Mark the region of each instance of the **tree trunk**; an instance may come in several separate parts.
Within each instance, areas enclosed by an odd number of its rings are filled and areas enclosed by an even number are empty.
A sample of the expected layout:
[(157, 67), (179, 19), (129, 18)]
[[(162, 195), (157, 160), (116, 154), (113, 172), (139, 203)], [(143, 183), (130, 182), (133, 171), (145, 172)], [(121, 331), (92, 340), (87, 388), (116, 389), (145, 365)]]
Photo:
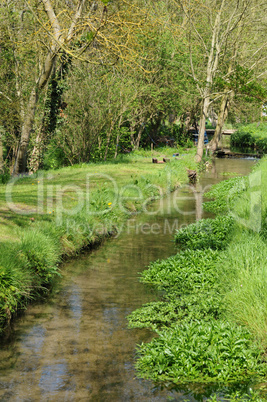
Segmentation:
[(50, 51), (47, 56), (45, 61), (43, 70), (40, 74), (37, 82), (31, 92), (28, 104), (22, 129), (21, 137), (19, 147), (15, 164), (13, 172), (13, 176), (14, 175), (26, 172), (27, 162), (27, 150), (30, 138), (31, 132), (33, 128), (34, 121), (36, 108), (39, 96), (39, 91), (44, 88), (51, 74), (54, 62), (55, 54)]
[[(63, 30), (59, 23), (50, 0), (42, 0), (43, 5), (51, 25), (52, 31), (52, 35), (54, 40), (53, 44), (49, 50), (46, 57), (43, 68), (31, 92), (27, 108), (26, 107), (24, 122), (22, 128), (21, 138), (13, 172), (14, 175), (26, 172), (27, 158), (27, 150), (30, 138), (30, 136), (33, 126), (35, 117), (35, 113), (38, 100), (38, 94), (45, 86), (51, 74), (55, 58), (61, 47), (64, 42)], [(67, 33), (66, 42), (67, 43), (72, 39), (77, 21), (80, 19), (85, 0), (79, 0), (76, 11), (69, 29)]]
[(3, 144), (1, 135), (2, 135), (0, 132), (0, 174), (3, 173), (4, 166), (3, 153)]
[(29, 168), (30, 172), (35, 173), (39, 169), (42, 153), (43, 155), (43, 151), (44, 143), (43, 145), (44, 136), (43, 127), (41, 127), (41, 131), (38, 134), (35, 140), (35, 144), (33, 149), (29, 163)]
[(134, 149), (137, 150), (139, 149), (140, 142), (141, 138), (144, 128), (143, 122), (138, 132), (137, 138), (135, 140)]
[[(210, 98), (213, 81), (218, 65), (221, 48), (221, 44), (219, 40), (219, 35), (221, 27), (221, 14), (226, 0), (222, 0), (221, 3), (220, 8), (216, 16), (215, 22), (212, 33), (211, 45), (208, 60), (206, 74), (206, 84), (202, 94), (203, 103), (201, 116), (200, 120), (200, 124), (198, 140), (197, 153), (195, 159), (198, 164), (202, 159), (204, 147), (205, 121), (208, 116), (208, 111), (210, 104)], [(193, 73), (194, 76), (194, 70)]]
[(116, 122), (112, 121), (111, 124), (110, 129), (107, 136), (107, 142), (105, 151), (104, 160), (105, 161), (106, 161), (108, 153), (109, 145), (110, 145), (110, 141), (112, 133), (114, 127), (114, 123)]
[(210, 144), (210, 148), (214, 151), (220, 147), (221, 147), (222, 131), (222, 129), (228, 115), (230, 104), (234, 96), (234, 91), (229, 92), (231, 93), (225, 93), (222, 100), (219, 113), (218, 120), (215, 131), (214, 136)]
[(131, 125), (130, 127), (130, 131), (131, 145), (132, 149), (134, 149), (135, 143), (134, 135), (135, 133), (135, 129), (134, 131), (135, 126)]
[(36, 86), (32, 91), (30, 97), (23, 126), (22, 127), (22, 131), (18, 150), (13, 172), (13, 175), (17, 175), (26, 171), (27, 159), (27, 150), (31, 132), (32, 130), (35, 116), (35, 112), (38, 99), (38, 92)]
[(118, 152), (119, 143), (121, 135), (120, 130), (122, 122), (122, 116), (121, 114), (118, 124), (118, 133), (116, 139), (116, 147), (114, 157), (115, 160), (117, 158)]
[(196, 162), (198, 163), (202, 160), (204, 147), (204, 146), (205, 124), (208, 113), (208, 111), (210, 100), (209, 96), (208, 95), (204, 98), (203, 102), (202, 113), (200, 119), (199, 126), (198, 141), (197, 148), (197, 152), (195, 158)]

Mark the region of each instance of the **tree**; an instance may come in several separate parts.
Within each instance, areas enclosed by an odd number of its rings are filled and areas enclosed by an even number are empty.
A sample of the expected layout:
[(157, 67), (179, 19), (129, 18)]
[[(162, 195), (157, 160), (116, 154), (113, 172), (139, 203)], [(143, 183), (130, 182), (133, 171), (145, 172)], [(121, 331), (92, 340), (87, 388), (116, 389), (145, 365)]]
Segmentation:
[[(199, 123), (199, 135), (196, 159), (197, 163), (201, 161), (203, 153), (204, 144), (205, 122), (208, 116), (209, 107), (219, 95), (223, 97), (220, 114), (224, 119), (227, 115), (230, 100), (233, 96), (232, 91), (219, 93), (214, 94), (214, 82), (216, 78), (220, 74), (221, 66), (225, 63), (225, 58), (229, 52), (229, 47), (234, 44), (238, 47), (244, 38), (245, 27), (249, 25), (256, 6), (259, 10), (262, 5), (258, 2), (242, 0), (242, 1), (237, 0), (230, 2), (223, 0), (213, 0), (198, 2), (194, 2), (183, 0), (178, 2), (183, 11), (186, 21), (185, 27), (188, 49), (188, 55), (190, 62), (191, 74), (201, 98), (201, 111)], [(235, 61), (231, 61), (232, 66), (231, 71), (227, 74), (232, 74), (235, 70)]]

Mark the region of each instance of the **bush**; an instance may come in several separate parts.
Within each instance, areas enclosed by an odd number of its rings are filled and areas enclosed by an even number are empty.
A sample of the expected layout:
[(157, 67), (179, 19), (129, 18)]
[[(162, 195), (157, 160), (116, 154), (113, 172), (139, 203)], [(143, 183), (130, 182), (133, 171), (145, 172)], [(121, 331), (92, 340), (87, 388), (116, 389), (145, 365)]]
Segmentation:
[(231, 135), (231, 146), (238, 146), (244, 148), (249, 148), (254, 147), (255, 142), (254, 138), (250, 133), (246, 132), (241, 132), (237, 131)]
[(239, 127), (237, 131), (231, 135), (231, 146), (234, 146), (242, 148), (246, 148), (257, 149), (261, 153), (267, 153), (267, 123), (255, 124), (256, 123), (245, 126)]

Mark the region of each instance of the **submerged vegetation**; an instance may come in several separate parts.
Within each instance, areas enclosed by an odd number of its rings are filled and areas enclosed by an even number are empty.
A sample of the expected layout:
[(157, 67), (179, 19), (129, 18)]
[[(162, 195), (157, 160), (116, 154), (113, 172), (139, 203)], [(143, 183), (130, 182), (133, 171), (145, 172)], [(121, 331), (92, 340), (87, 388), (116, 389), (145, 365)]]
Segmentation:
[[(153, 329), (157, 335), (150, 343), (139, 345), (136, 366), (139, 376), (161, 383), (178, 385), (194, 383), (210, 383), (223, 384), (225, 388), (223, 395), (231, 395), (229, 400), (250, 400), (261, 401), (266, 400), (267, 389), (262, 386), (259, 394), (255, 390), (248, 393), (235, 394), (229, 384), (253, 384), (265, 381), (267, 370), (266, 358), (267, 338), (267, 284), (266, 280), (267, 260), (266, 228), (267, 206), (266, 180), (267, 176), (267, 160), (263, 159), (247, 178), (235, 178), (221, 182), (213, 187), (206, 196), (212, 201), (205, 202), (205, 209), (218, 214), (214, 220), (208, 219), (199, 221), (177, 232), (175, 239), (179, 248), (177, 255), (162, 261), (153, 262), (141, 275), (141, 281), (152, 286), (161, 291), (162, 301), (147, 304), (135, 311), (128, 317), (130, 327), (145, 327)], [(211, 400), (217, 400), (215, 393)]]

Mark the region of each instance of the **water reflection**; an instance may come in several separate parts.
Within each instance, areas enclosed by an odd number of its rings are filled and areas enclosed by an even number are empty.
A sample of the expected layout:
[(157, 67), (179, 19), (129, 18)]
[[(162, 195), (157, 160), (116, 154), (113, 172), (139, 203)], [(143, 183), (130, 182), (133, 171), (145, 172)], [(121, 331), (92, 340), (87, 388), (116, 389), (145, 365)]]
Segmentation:
[[(179, 389), (160, 388), (148, 381), (137, 379), (134, 367), (136, 344), (149, 341), (154, 334), (148, 330), (128, 330), (126, 316), (132, 311), (147, 302), (158, 300), (159, 294), (138, 281), (138, 273), (144, 269), (150, 261), (167, 257), (176, 252), (172, 239), (175, 229), (208, 215), (202, 212), (202, 195), (196, 191), (222, 179), (223, 171), (235, 171), (245, 174), (249, 172), (253, 162), (230, 160), (219, 160), (216, 164), (216, 171), (204, 173), (198, 187), (193, 191), (186, 186), (163, 202), (162, 215), (143, 215), (130, 220), (125, 226), (123, 235), (106, 242), (103, 247), (66, 265), (62, 271), (64, 277), (58, 292), (49, 303), (31, 306), (26, 313), (15, 324), (13, 339), (2, 345), (0, 352), (0, 401), (137, 401), (165, 401), (169, 399), (177, 401), (194, 401), (207, 399), (207, 395), (214, 392), (214, 388), (201, 389), (197, 388)], [(158, 208), (157, 203), (150, 208)]]

